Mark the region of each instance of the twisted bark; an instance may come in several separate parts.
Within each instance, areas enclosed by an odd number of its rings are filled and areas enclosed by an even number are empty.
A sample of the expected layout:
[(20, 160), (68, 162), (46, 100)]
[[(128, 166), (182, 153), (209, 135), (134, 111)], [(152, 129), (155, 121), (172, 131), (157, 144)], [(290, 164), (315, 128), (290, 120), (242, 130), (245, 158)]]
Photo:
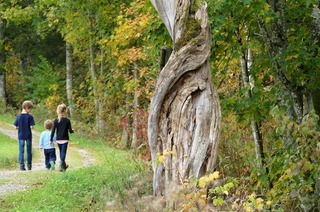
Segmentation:
[[(214, 166), (216, 161), (217, 151), (221, 128), (221, 114), (219, 100), (217, 92), (212, 82), (210, 73), (209, 60), (211, 36), (209, 26), (209, 20), (207, 15), (205, 2), (198, 4), (189, 0), (176, 0), (172, 1), (162, 0), (158, 1), (154, 0), (153, 4), (158, 11), (166, 26), (174, 42), (174, 49), (167, 63), (160, 73), (150, 105), (150, 114), (148, 124), (148, 135), (153, 165), (154, 176), (153, 187), (155, 196), (161, 196), (166, 194), (173, 185), (178, 185), (182, 183), (184, 179), (191, 177), (199, 177), (214, 170)], [(159, 163), (157, 160), (159, 155), (163, 155), (164, 161)]]

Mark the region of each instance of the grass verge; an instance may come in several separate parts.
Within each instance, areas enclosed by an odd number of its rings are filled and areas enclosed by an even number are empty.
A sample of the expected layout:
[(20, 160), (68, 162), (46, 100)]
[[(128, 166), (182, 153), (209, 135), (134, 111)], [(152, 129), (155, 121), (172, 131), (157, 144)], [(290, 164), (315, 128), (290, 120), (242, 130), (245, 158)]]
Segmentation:
[[(108, 147), (104, 142), (85, 138), (78, 138), (76, 133), (71, 135), (70, 140), (75, 147), (72, 151), (68, 151), (68, 157), (80, 164), (72, 164), (71, 168), (66, 172), (40, 170), (29, 172), (18, 172), (5, 180), (0, 184), (13, 183), (21, 184), (27, 187), (23, 190), (17, 191), (0, 197), (0, 205), (1, 211), (106, 211), (134, 210), (138, 199), (143, 195), (148, 195), (152, 192), (151, 183), (150, 166), (135, 158), (128, 152)], [(7, 157), (0, 167), (15, 166), (17, 163), (17, 145), (16, 140), (4, 135), (0, 134), (0, 157)], [(80, 163), (84, 163), (85, 158), (76, 151), (76, 147), (84, 149), (90, 153), (91, 157), (94, 157), (96, 162), (92, 166), (74, 169), (72, 167), (81, 167)], [(11, 118), (0, 115), (2, 122), (12, 122)], [(145, 206), (137, 206), (140, 208)]]
[(0, 169), (7, 169), (17, 166), (17, 158), (18, 146), (17, 141), (5, 135), (1, 134), (0, 135)]
[(128, 153), (122, 151), (109, 148), (104, 148), (104, 161), (98, 165), (63, 173), (55, 172), (42, 172), (41, 177), (35, 177), (41, 181), (33, 182), (33, 188), (22, 191), (6, 196), (1, 202), (4, 211), (104, 211), (108, 210), (107, 202), (111, 202), (115, 199), (123, 201), (126, 196), (126, 191), (135, 187), (136, 179), (140, 179), (145, 173), (144, 165), (140, 162), (132, 159)]

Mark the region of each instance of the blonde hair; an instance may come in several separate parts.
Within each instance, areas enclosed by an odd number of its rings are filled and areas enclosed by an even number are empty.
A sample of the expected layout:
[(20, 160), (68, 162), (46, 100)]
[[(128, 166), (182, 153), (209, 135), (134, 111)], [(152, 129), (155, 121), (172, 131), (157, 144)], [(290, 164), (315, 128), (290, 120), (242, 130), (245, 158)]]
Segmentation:
[(44, 122), (44, 127), (49, 130), (51, 130), (53, 126), (53, 122), (49, 119)]
[(67, 108), (65, 104), (62, 104), (58, 105), (57, 109), (58, 121), (60, 122), (63, 117), (66, 117), (67, 112)]
[(28, 101), (24, 101), (22, 104), (22, 108), (25, 109), (32, 109), (33, 107), (33, 103), (31, 101), (27, 100)]

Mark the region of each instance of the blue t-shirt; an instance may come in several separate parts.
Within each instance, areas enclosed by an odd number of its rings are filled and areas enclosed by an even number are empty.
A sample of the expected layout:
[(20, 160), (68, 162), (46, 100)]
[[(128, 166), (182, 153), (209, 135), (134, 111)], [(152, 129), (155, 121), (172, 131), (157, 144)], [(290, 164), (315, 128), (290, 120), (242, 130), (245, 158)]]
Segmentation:
[(16, 119), (14, 123), (14, 126), (18, 127), (18, 138), (19, 140), (23, 140), (32, 139), (32, 132), (30, 127), (35, 125), (35, 122), (33, 116), (29, 114), (25, 113), (21, 113)]

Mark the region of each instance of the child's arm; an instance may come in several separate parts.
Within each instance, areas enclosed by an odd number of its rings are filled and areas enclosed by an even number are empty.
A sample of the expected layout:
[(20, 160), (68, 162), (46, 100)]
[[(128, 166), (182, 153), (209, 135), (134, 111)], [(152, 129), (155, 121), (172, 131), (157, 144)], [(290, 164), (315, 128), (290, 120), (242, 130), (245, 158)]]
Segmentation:
[(50, 142), (53, 141), (54, 135), (55, 137), (56, 123), (56, 119), (53, 124), (53, 128), (51, 130)]
[(40, 138), (39, 142), (40, 140), (39, 145), (39, 149), (43, 149), (43, 134), (41, 134)]
[(50, 141), (50, 145), (54, 145), (55, 142), (56, 144), (56, 135), (54, 135), (52, 141)]
[(71, 124), (71, 120), (69, 123), (69, 131), (70, 133), (74, 133), (74, 131)]
[(35, 122), (33, 116), (30, 115), (29, 124), (30, 124), (30, 128), (31, 130), (34, 129)]
[(19, 127), (18, 122), (18, 116), (17, 118), (13, 124), (14, 128), (17, 129), (19, 128), (18, 125)]

